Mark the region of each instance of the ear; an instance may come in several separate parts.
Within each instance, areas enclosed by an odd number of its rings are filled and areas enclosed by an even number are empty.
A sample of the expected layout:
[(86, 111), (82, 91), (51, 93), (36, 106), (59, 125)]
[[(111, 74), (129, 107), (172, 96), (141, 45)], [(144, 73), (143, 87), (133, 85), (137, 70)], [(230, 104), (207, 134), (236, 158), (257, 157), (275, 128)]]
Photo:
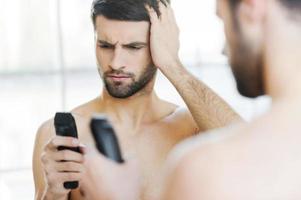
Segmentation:
[(242, 23), (253, 24), (260, 23), (264, 20), (266, 13), (266, 8), (267, 0), (242, 0), (242, 1), (238, 6), (238, 15), (239, 19)]

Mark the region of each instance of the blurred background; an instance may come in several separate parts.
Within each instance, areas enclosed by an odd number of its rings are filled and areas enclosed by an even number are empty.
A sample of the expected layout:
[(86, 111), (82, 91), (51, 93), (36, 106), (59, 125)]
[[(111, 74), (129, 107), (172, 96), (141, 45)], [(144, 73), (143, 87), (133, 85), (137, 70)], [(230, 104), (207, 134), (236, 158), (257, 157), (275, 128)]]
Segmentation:
[[(0, 117), (0, 199), (6, 200), (15, 199), (29, 200), (34, 198), (34, 186), (31, 167), (33, 147), (36, 132), (41, 123), (50, 118), (58, 111), (67, 111), (78, 105), (98, 96), (101, 92), (102, 84), (96, 69), (94, 50), (93, 28), (90, 19), (90, 7), (93, 0), (0, 0)], [(249, 120), (269, 108), (270, 98), (264, 97), (254, 100), (243, 98), (237, 93), (234, 81), (226, 59), (221, 53), (224, 44), (223, 27), (221, 22), (215, 15), (215, 0), (198, 1), (192, 0), (172, 0), (173, 5), (181, 32), (181, 58), (186, 67), (200, 79), (204, 81), (230, 104), (244, 119)], [(156, 86), (156, 90), (160, 97), (175, 103), (185, 106), (182, 100), (166, 78), (159, 74)]]

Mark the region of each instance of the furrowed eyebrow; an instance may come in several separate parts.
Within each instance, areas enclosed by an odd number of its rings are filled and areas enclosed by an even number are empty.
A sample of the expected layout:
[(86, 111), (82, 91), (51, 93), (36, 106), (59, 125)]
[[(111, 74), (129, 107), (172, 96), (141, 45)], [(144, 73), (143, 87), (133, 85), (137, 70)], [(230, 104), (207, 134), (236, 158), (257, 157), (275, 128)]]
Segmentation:
[[(122, 45), (122, 46), (127, 47), (144, 47), (148, 45), (147, 43), (143, 42), (133, 42), (131, 43)], [(106, 41), (102, 40), (98, 40), (98, 44), (110, 46), (114, 46), (118, 43), (115, 44), (112, 44)]]
[(122, 45), (125, 46), (136, 46), (143, 47), (147, 46), (147, 43), (143, 42), (133, 42), (128, 44)]
[(112, 44), (103, 40), (98, 40), (98, 43), (103, 45), (114, 46), (116, 45), (114, 44)]

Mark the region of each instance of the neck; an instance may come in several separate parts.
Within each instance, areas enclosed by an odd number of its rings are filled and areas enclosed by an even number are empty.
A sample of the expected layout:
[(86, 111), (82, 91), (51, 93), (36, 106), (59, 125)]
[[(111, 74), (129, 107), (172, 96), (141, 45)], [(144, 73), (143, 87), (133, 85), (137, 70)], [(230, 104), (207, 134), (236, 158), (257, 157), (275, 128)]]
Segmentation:
[(112, 97), (107, 91), (106, 89), (103, 89), (102, 96), (99, 98), (103, 109), (101, 110), (106, 113), (114, 123), (118, 124), (125, 125), (133, 130), (137, 130), (141, 124), (148, 123), (152, 121), (154, 116), (152, 111), (158, 106), (156, 106), (159, 101), (159, 99), (153, 89), (153, 86), (146, 87), (146, 88), (139, 92), (128, 98), (122, 99)]

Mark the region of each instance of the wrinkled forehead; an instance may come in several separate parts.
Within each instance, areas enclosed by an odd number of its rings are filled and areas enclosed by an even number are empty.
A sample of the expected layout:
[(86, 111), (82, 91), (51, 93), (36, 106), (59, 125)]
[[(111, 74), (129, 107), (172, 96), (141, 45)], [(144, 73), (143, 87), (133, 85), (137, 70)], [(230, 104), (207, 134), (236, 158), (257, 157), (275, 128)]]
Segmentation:
[(108, 19), (106, 17), (102, 16), (97, 16), (95, 26), (95, 35), (98, 40), (100, 39), (111, 43), (122, 42), (129, 42), (133, 41), (148, 42), (149, 38), (149, 33), (150, 23), (146, 21), (132, 22), (134, 21), (124, 21)]

